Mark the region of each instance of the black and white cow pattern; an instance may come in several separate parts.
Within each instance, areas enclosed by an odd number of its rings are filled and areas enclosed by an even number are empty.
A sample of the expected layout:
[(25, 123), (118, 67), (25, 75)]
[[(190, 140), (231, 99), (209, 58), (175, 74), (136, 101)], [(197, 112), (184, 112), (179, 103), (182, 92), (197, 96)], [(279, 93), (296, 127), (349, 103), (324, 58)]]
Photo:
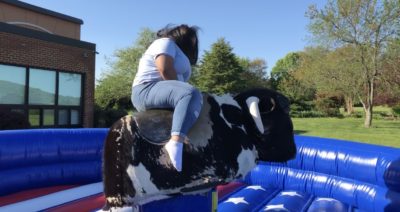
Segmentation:
[[(177, 172), (173, 167), (163, 146), (150, 143), (144, 140), (138, 132), (134, 119), (130, 116), (123, 117), (112, 126), (105, 141), (103, 167), (104, 191), (106, 198), (105, 210), (127, 206), (143, 204), (149, 201), (164, 198), (177, 194), (189, 194), (205, 192), (216, 185), (225, 183), (245, 176), (256, 164), (257, 160), (270, 161), (286, 161), (294, 157), (296, 153), (293, 135), (293, 128), (291, 120), (288, 114), (289, 106), (287, 98), (274, 91), (265, 89), (253, 89), (233, 97), (229, 95), (220, 96), (204, 94), (204, 103), (199, 118), (188, 134), (190, 142), (184, 144), (183, 163), (182, 172)], [(255, 103), (248, 103), (251, 98), (256, 99)], [(254, 105), (257, 110), (252, 112)]]

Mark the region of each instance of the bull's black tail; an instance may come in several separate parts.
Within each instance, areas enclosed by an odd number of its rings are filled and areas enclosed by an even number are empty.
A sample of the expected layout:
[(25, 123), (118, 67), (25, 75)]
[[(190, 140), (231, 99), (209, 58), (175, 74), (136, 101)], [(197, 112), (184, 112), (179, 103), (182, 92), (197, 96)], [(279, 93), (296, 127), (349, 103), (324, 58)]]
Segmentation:
[(103, 174), (104, 192), (106, 200), (106, 204), (102, 210), (108, 210), (112, 207), (121, 207), (130, 205), (129, 197), (135, 197), (135, 192), (130, 179), (126, 171), (132, 158), (132, 154), (131, 154), (133, 143), (133, 138), (131, 132), (130, 126), (131, 117), (127, 116), (115, 122), (109, 131), (104, 144), (103, 163)]

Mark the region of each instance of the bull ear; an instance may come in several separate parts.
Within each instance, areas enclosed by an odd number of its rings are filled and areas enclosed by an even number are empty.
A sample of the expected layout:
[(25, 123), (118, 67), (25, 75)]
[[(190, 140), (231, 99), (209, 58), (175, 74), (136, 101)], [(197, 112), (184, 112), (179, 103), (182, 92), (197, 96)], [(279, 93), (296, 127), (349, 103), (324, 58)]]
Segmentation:
[(246, 103), (249, 109), (249, 111), (258, 129), (261, 133), (264, 133), (264, 127), (262, 122), (260, 113), (258, 105), (259, 101), (259, 98), (252, 96), (246, 99)]
[(276, 97), (279, 107), (287, 114), (289, 114), (290, 110), (290, 102), (288, 98), (283, 95), (278, 93), (278, 95)]
[(242, 123), (242, 110), (237, 107), (232, 105), (222, 104), (221, 107), (221, 109), (225, 119), (230, 123), (236, 125), (241, 125)]

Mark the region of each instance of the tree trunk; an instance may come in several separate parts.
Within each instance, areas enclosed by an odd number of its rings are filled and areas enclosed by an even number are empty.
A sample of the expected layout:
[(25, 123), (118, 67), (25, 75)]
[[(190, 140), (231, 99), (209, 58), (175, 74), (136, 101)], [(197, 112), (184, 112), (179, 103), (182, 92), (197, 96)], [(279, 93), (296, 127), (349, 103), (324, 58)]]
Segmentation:
[(371, 104), (369, 107), (365, 109), (365, 118), (364, 125), (366, 128), (370, 128), (372, 125), (372, 117), (373, 113), (372, 110), (373, 108)]
[(372, 125), (373, 108), (374, 90), (374, 80), (370, 80), (368, 83), (368, 88), (367, 101), (367, 105), (364, 106), (365, 114), (365, 118), (364, 125), (366, 128), (370, 128)]
[(360, 101), (363, 106), (364, 111), (365, 115), (364, 125), (366, 128), (370, 128), (372, 125), (373, 107), (373, 97), (374, 97), (373, 93), (374, 89), (373, 85), (369, 84), (368, 93), (368, 95), (366, 101), (364, 102), (362, 98), (359, 95), (358, 97)]
[(347, 113), (347, 115), (349, 115), (353, 114), (354, 110), (353, 103), (353, 99), (350, 97), (345, 97), (345, 109)]

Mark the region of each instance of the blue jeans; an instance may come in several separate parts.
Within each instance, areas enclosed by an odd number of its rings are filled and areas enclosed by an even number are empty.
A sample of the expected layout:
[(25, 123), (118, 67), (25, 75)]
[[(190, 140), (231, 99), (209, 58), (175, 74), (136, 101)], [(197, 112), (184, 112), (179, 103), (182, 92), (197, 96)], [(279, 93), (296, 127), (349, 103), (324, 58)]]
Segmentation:
[(137, 111), (145, 111), (154, 108), (173, 108), (174, 110), (172, 124), (171, 135), (186, 136), (190, 128), (192, 127), (201, 111), (202, 103), (202, 95), (199, 90), (187, 83), (175, 80), (164, 80), (166, 81), (151, 82), (137, 85), (132, 88), (132, 102)]

